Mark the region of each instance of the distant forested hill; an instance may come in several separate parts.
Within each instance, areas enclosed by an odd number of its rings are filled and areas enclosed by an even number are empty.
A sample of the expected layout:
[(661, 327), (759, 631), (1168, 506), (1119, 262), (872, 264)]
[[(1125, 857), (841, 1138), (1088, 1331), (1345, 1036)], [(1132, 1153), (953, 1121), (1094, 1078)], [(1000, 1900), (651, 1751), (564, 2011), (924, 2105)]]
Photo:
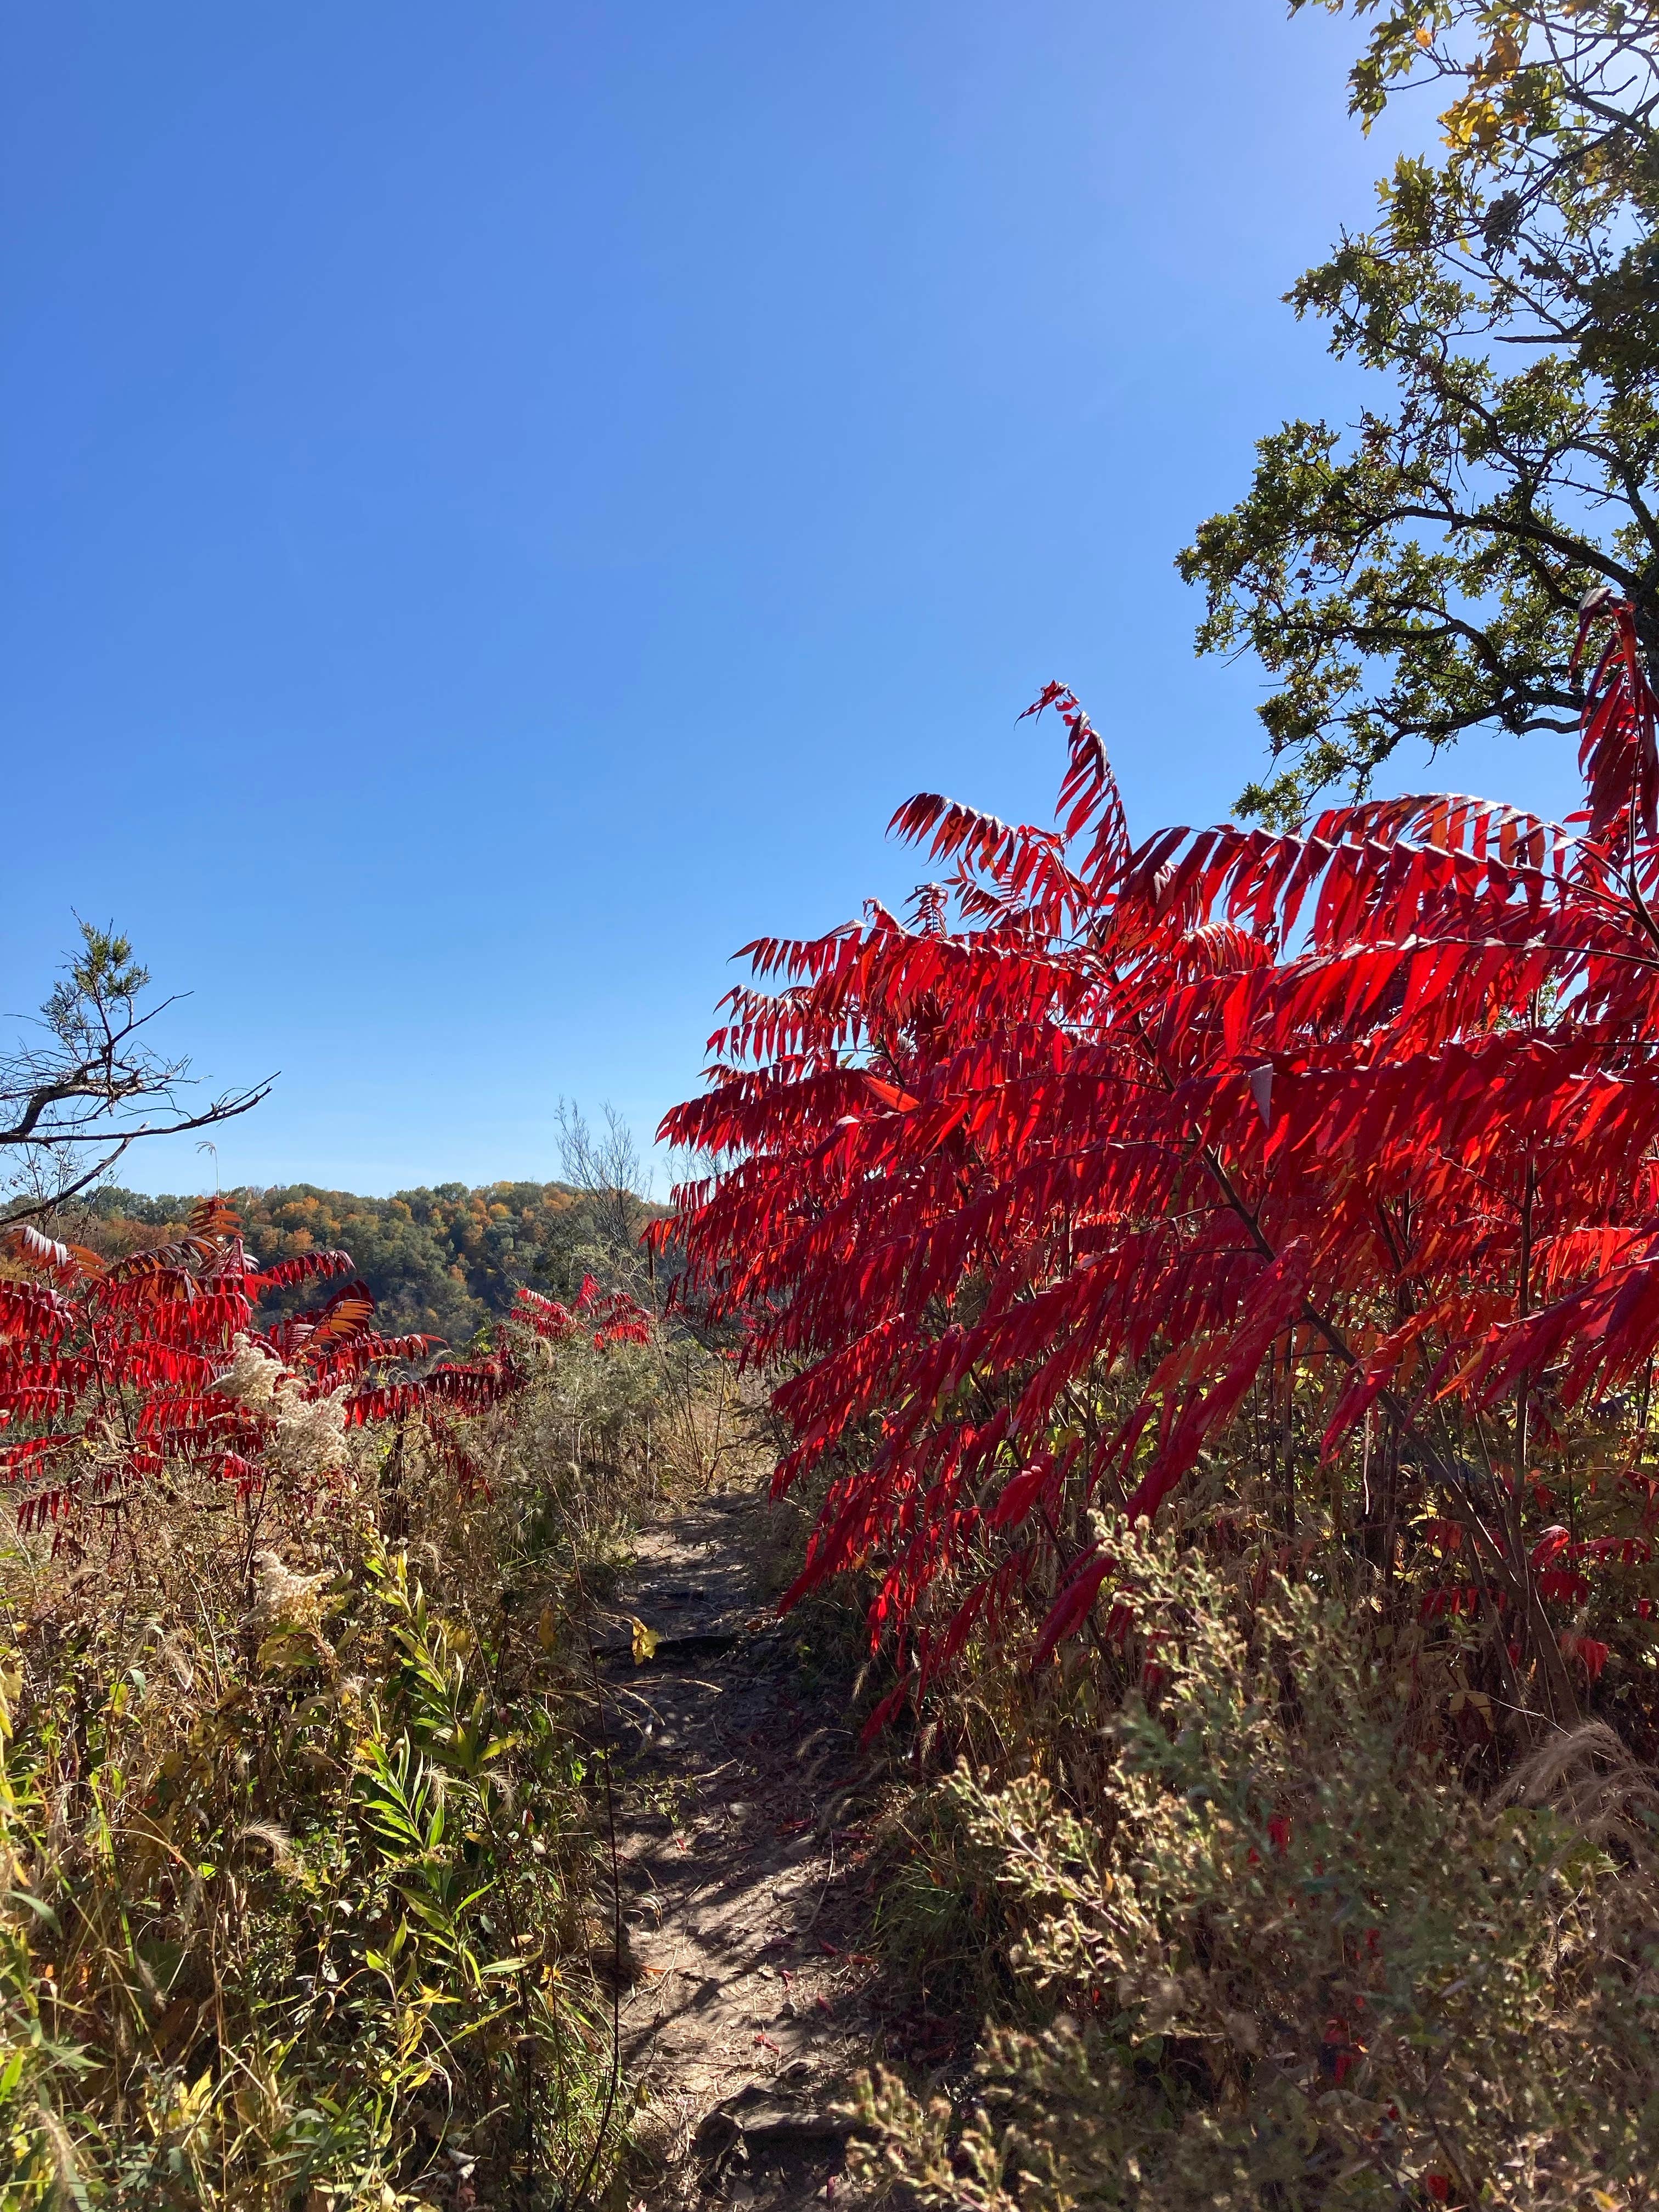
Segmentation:
[[(571, 1297), (586, 1268), (609, 1276), (630, 1265), (628, 1250), (617, 1250), (617, 1205), (612, 1194), (599, 1199), (565, 1184), (503, 1182), (472, 1190), (454, 1182), (377, 1198), (301, 1185), (226, 1193), (241, 1214), (249, 1248), (265, 1261), (317, 1248), (343, 1248), (377, 1297), (385, 1327), (399, 1331), (421, 1330), (463, 1346), (488, 1320), (505, 1311), (520, 1282), (556, 1297)], [(153, 1196), (105, 1187), (54, 1224), (55, 1231), (112, 1256), (181, 1233), (193, 1200), (175, 1195)], [(661, 1209), (628, 1199), (639, 1226)]]

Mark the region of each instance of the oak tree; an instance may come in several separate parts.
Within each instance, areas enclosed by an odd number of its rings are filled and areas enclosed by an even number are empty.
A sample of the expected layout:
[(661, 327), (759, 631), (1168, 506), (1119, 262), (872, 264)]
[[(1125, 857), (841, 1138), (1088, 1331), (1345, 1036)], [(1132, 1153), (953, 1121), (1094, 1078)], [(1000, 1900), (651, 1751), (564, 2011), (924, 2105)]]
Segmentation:
[(1630, 604), (1648, 665), (1659, 651), (1659, 516), (1654, 492), (1659, 410), (1659, 0), (1316, 0), (1331, 12), (1380, 16), (1351, 78), (1352, 107), (1368, 129), (1401, 90), (1432, 87), (1444, 100), (1437, 153), (1402, 156), (1379, 187), (1377, 217), (1297, 281), (1288, 300), (1328, 326), (1332, 353), (1374, 374), (1379, 392), (1352, 425), (1294, 420), (1261, 441), (1249, 493), (1203, 524), (1178, 564), (1208, 595), (1200, 650), (1255, 652), (1276, 687), (1261, 708), (1277, 771), (1242, 795), (1245, 810), (1289, 823), (1321, 788), (1344, 783), (1359, 795), (1402, 740), (1440, 747), (1471, 730), (1576, 732), (1583, 700), (1570, 658), (1584, 593), (1606, 585)]

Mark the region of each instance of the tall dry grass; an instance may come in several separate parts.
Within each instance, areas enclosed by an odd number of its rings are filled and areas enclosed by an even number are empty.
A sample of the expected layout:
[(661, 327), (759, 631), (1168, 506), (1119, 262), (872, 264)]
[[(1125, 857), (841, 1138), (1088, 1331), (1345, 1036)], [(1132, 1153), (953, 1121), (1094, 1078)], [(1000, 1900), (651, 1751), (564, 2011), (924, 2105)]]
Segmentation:
[(699, 1478), (719, 1413), (667, 1370), (659, 1346), (592, 1348), (565, 1346), (512, 1405), (469, 1425), (469, 1450), (484, 1480), (463, 1498), (419, 1431), (345, 1438), (329, 1466), (268, 1467), (262, 1488), (241, 1498), (179, 1468), (104, 1510), (0, 1547), (0, 2203), (320, 2210), (325, 2208), (599, 2202), (626, 2143), (627, 2091), (615, 2068), (605, 1869), (610, 1775), (593, 1698), (586, 1623), (649, 1499)]
[(895, 1790), (877, 1926), (893, 1967), (931, 1978), (938, 1998), (986, 2015), (977, 2055), (932, 2080), (878, 2069), (862, 2094), (859, 2171), (870, 2196), (963, 2212), (1082, 2212), (1082, 2208), (1231, 2209), (1505, 2205), (1534, 2212), (1620, 2212), (1659, 2202), (1659, 1802), (1649, 1773), (1604, 1723), (1538, 1741), (1494, 1778), (1491, 1756), (1468, 1754), (1454, 1647), (1412, 1674), (1398, 1625), (1313, 1557), (1275, 1571), (1204, 1547), (1194, 1528), (1104, 1531), (1121, 1565), (1116, 1634), (1036, 1672), (987, 1648), (938, 1708), (925, 1777)]

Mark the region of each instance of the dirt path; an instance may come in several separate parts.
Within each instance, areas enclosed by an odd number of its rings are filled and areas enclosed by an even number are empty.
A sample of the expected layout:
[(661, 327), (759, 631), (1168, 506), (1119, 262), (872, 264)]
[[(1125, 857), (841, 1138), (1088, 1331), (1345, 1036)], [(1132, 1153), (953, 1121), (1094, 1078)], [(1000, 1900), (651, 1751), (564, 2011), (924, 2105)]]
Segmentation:
[[(618, 1839), (621, 1883), (630, 1958), (621, 2009), (624, 2064), (650, 2091), (642, 2132), (652, 2148), (639, 2199), (648, 2212), (701, 2202), (761, 2207), (775, 2212), (836, 2203), (843, 2142), (830, 2106), (870, 2051), (869, 1966), (856, 1947), (869, 1906), (860, 1869), (864, 1844), (845, 1797), (857, 1750), (835, 1680), (818, 1681), (796, 1625), (779, 1622), (758, 1585), (771, 1509), (763, 1495), (717, 1494), (641, 1532), (635, 1564), (607, 1616), (602, 1660), (622, 1774)], [(635, 1663), (630, 1614), (660, 1638), (654, 1657)]]

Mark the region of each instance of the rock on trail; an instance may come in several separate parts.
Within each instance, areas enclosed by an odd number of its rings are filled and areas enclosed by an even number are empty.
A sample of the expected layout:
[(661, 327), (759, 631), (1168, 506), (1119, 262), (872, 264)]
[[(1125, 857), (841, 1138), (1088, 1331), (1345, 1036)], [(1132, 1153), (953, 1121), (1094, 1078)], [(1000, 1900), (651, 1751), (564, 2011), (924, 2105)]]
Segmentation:
[[(863, 1893), (861, 1833), (834, 1825), (857, 1751), (842, 1698), (802, 1666), (799, 1630), (762, 1596), (758, 1571), (774, 1509), (762, 1493), (714, 1494), (641, 1532), (633, 1566), (600, 1625), (599, 1662), (619, 1778), (618, 1865), (628, 1948), (620, 2008), (623, 2064), (650, 2097), (639, 2129), (649, 2160), (638, 2192), (646, 2212), (696, 2203), (745, 2205), (781, 2212), (836, 2202), (845, 2131), (831, 2109), (870, 2051), (869, 1964), (857, 1946), (869, 1902)], [(636, 1660), (635, 1620), (657, 1638), (653, 1656)]]

